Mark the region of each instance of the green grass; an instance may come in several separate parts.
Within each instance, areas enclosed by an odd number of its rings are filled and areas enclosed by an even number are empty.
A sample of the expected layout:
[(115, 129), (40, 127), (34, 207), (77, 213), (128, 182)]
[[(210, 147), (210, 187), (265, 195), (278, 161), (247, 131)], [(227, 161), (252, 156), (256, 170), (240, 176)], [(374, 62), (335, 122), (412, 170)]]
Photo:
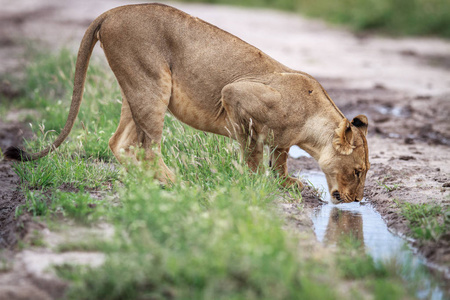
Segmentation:
[[(349, 280), (357, 281), (359, 285), (366, 286), (372, 289), (374, 299), (401, 299), (408, 298), (408, 294), (402, 286), (402, 281), (398, 278), (393, 278), (391, 274), (394, 273), (396, 268), (402, 267), (394, 262), (383, 263), (379, 261), (374, 261), (372, 257), (364, 253), (361, 243), (356, 237), (350, 235), (342, 238), (339, 243), (339, 252), (337, 256), (337, 264), (340, 275)], [(418, 275), (422, 274), (419, 270)], [(356, 298), (357, 293), (354, 297)]]
[[(79, 273), (83, 281), (77, 282), (70, 296), (74, 298), (113, 299), (133, 299), (144, 296), (164, 297), (168, 292), (181, 299), (236, 299), (244, 297), (248, 299), (299, 299), (311, 296), (327, 299), (332, 298), (332, 291), (326, 284), (308, 282), (314, 275), (319, 276), (318, 270), (302, 271), (302, 264), (295, 254), (295, 239), (291, 241), (281, 227), (282, 223), (270, 208), (270, 202), (275, 197), (270, 195), (275, 188), (274, 183), (266, 182), (268, 188), (248, 189), (242, 185), (231, 187), (202, 188), (196, 185), (178, 185), (169, 190), (163, 190), (143, 174), (125, 179), (126, 189), (121, 191), (123, 206), (113, 217), (121, 234), (121, 240), (116, 242), (118, 249), (111, 251), (107, 263), (99, 268)], [(234, 177), (247, 177), (237, 171)], [(89, 282), (95, 282), (95, 287), (90, 288)]]
[(377, 182), (377, 183), (379, 186), (385, 188), (387, 192), (391, 192), (398, 189), (399, 188), (399, 184), (396, 184), (388, 185), (382, 182)]
[[(124, 172), (123, 167), (115, 163), (106, 143), (119, 120), (120, 106), (117, 101), (120, 93), (110, 73), (100, 63), (93, 61), (89, 70), (85, 97), (78, 120), (67, 142), (47, 157), (31, 163), (17, 163), (14, 168), (23, 181), (22, 188), (28, 199), (16, 214), (26, 213), (55, 222), (69, 219), (88, 225), (99, 220), (114, 224), (116, 236), (109, 241), (87, 238), (79, 243), (64, 242), (58, 250), (105, 251), (107, 259), (101, 267), (94, 268), (65, 265), (57, 268), (58, 274), (71, 282), (67, 298), (74, 299), (346, 299), (350, 296), (340, 287), (356, 280), (363, 291), (381, 299), (388, 292), (392, 299), (401, 299), (410, 294), (409, 287), (399, 277), (400, 272), (380, 265), (361, 251), (348, 251), (343, 259), (329, 252), (326, 257), (319, 257), (294, 234), (283, 229), (284, 221), (275, 208), (274, 202), (290, 196), (279, 187), (279, 181), (268, 169), (253, 175), (242, 162), (237, 144), (229, 139), (197, 131), (182, 124), (170, 116), (166, 116), (162, 152), (165, 162), (177, 173), (178, 182), (163, 189), (154, 179), (151, 171), (131, 166)], [(21, 107), (34, 107), (43, 118), (31, 120), (37, 139), (28, 142), (26, 149), (36, 151), (48, 145), (56, 136), (48, 130), (59, 131), (65, 121), (70, 98), (74, 56), (64, 50), (59, 56), (39, 58), (28, 71), (26, 83), (23, 88), (24, 98), (18, 102)], [(91, 194), (99, 189), (118, 195), (119, 201), (95, 200)], [(361, 295), (362, 291), (354, 291), (355, 295)]]
[(16, 207), (15, 216), (17, 218), (25, 212), (27, 212), (34, 216), (45, 216), (49, 209), (48, 204), (44, 196), (39, 192), (35, 192), (25, 189), (26, 202), (24, 205)]
[(37, 161), (31, 162), (25, 162), (15, 163), (13, 166), (16, 172), (27, 187), (33, 189), (43, 187), (52, 187), (56, 188), (62, 185), (69, 186), (76, 188), (99, 188), (106, 185), (114, 180), (118, 179), (118, 172), (113, 166), (105, 164), (97, 160), (80, 157), (80, 153), (66, 153), (63, 145), (60, 151), (51, 154)]
[(319, 17), (336, 24), (345, 24), (356, 30), (376, 30), (392, 34), (401, 35), (435, 35), (450, 38), (450, 2), (446, 0), (341, 0), (339, 1), (331, 0), (226, 0), (184, 0), (184, 2), (204, 2), (256, 7), (266, 7), (280, 9), (299, 13), (314, 17)]
[[(21, 91), (25, 96), (15, 101), (19, 108), (35, 108), (43, 115), (34, 125), (34, 131), (41, 133), (39, 146), (46, 146), (57, 137), (53, 132), (60, 132), (65, 123), (69, 109), (68, 103), (70, 99), (73, 86), (72, 76), (75, 62), (74, 56), (67, 50), (62, 50), (58, 55), (54, 56), (39, 54), (34, 54), (34, 61), (27, 69), (27, 75)], [(112, 71), (105, 72), (104, 65), (97, 61), (90, 66), (82, 105), (78, 116), (80, 121), (76, 123), (68, 139), (74, 143), (68, 143), (68, 152), (77, 151), (81, 157), (94, 158), (107, 161), (111, 161), (114, 157), (107, 147), (107, 143), (117, 127), (121, 104), (121, 94)]]
[(397, 204), (401, 209), (402, 214), (409, 222), (412, 236), (417, 239), (422, 240), (428, 240), (437, 241), (444, 235), (450, 233), (450, 206), (445, 208), (439, 205), (433, 204), (421, 204), (401, 203), (397, 202)]
[[(112, 185), (119, 177), (118, 170), (114, 164), (110, 163), (114, 158), (107, 145), (109, 138), (115, 130), (120, 110), (120, 93), (111, 72), (105, 72), (104, 66), (99, 62), (94, 62), (90, 68), (86, 84), (84, 101), (78, 119), (68, 139), (58, 150), (37, 161), (16, 164), (12, 165), (22, 181), (22, 187), (27, 197), (27, 201), (24, 207), (19, 207), (16, 214), (28, 212), (36, 216), (47, 216), (48, 214), (68, 216), (82, 222), (90, 221), (93, 211), (87, 205), (93, 205), (93, 201), (83, 190), (103, 189), (110, 190)], [(26, 76), (21, 87), (21, 98), (15, 100), (15, 108), (33, 108), (39, 112), (39, 118), (32, 117), (28, 120), (36, 136), (34, 140), (27, 141), (24, 148), (30, 151), (39, 151), (51, 144), (54, 140), (66, 121), (73, 83), (71, 77), (74, 72), (75, 57), (67, 50), (63, 50), (55, 56), (32, 52), (33, 61), (26, 70)], [(72, 191), (70, 197), (59, 190)], [(33, 191), (43, 189), (48, 192)], [(96, 88), (100, 83), (103, 88)], [(115, 119), (108, 116), (117, 116)]]
[(50, 214), (54, 216), (67, 217), (81, 223), (86, 223), (89, 221), (97, 220), (103, 210), (98, 207), (104, 205), (103, 201), (93, 199), (90, 194), (82, 191), (80, 192), (63, 192), (58, 189), (54, 190), (40, 190), (32, 191), (25, 187), (22, 187), (26, 197), (25, 204), (20, 206), (16, 207), (15, 216), (16, 218), (25, 213), (29, 213), (35, 217), (40, 216), (45, 217)]

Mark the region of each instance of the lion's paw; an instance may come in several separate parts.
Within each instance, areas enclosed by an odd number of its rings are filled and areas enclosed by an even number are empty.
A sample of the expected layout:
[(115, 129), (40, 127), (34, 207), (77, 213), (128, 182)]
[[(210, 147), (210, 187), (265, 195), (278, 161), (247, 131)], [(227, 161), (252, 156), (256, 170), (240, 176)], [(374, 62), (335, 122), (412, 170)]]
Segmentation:
[(282, 182), (283, 187), (288, 188), (292, 188), (301, 191), (304, 189), (304, 185), (303, 184), (298, 178), (290, 177), (286, 177)]

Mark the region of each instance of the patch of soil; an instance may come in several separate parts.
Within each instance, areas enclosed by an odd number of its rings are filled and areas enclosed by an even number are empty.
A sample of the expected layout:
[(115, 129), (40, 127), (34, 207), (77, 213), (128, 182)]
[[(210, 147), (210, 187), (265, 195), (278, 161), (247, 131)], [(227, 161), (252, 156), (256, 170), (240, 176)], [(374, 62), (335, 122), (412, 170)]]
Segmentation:
[(20, 92), (14, 87), (12, 86), (10, 81), (6, 80), (4, 80), (0, 82), (0, 101), (3, 101), (3, 99), (7, 99), (10, 100), (15, 98), (19, 96)]
[(356, 89), (343, 87), (341, 83), (337, 86), (335, 82), (324, 79), (323, 84), (330, 96), (345, 115), (350, 118), (363, 113), (369, 118), (369, 134), (380, 136), (387, 138), (401, 139), (404, 143), (411, 144), (418, 142), (425, 142), (429, 144), (446, 145), (450, 146), (450, 122), (448, 122), (448, 116), (450, 112), (450, 95), (445, 94), (436, 96), (426, 95), (408, 95), (403, 93), (390, 90), (379, 84), (374, 84), (374, 87), (370, 89)]
[[(418, 143), (411, 145), (405, 143), (389, 144), (384, 138), (373, 137), (368, 140), (371, 144), (371, 169), (368, 174), (366, 185), (366, 196), (380, 213), (387, 223), (389, 228), (400, 235), (407, 236), (411, 235), (408, 221), (400, 213), (400, 209), (394, 200), (400, 203), (427, 204), (439, 205), (445, 209), (450, 206), (450, 189), (444, 186), (450, 179), (450, 150), (448, 146), (442, 145), (429, 145), (425, 143)], [(450, 280), (450, 237), (448, 232), (436, 240), (431, 241), (411, 240), (414, 247), (436, 268), (443, 271), (445, 277)]]
[[(34, 232), (40, 232), (45, 226), (32, 220), (30, 216), (26, 214), (15, 219), (15, 211), (18, 206), (24, 204), (25, 200), (24, 196), (18, 188), (19, 180), (12, 167), (12, 163), (8, 161), (0, 160), (0, 243), (1, 255), (0, 260), (7, 263), (2, 268), (0, 275), (0, 300), (5, 299), (37, 299), (42, 300), (62, 298), (67, 284), (59, 279), (41, 277), (26, 271), (23, 262), (19, 262), (15, 257), (16, 244), (20, 240), (28, 241)], [(19, 122), (15, 122), (5, 123), (0, 120), (0, 149), (5, 149), (10, 146), (15, 145), (21, 145), (23, 138), (31, 138), (31, 134), (25, 125)]]
[(426, 65), (430, 65), (441, 68), (445, 69), (450, 70), (450, 55), (446, 54), (420, 54), (412, 50), (404, 50), (400, 51), (400, 55), (414, 57)]
[[(26, 267), (23, 262), (18, 263), (17, 261), (8, 270), (4, 270), (0, 275), (0, 300), (16, 300), (34, 299), (38, 300), (61, 299), (63, 298), (67, 283), (57, 279), (40, 276), (36, 276), (26, 271)], [(8, 259), (12, 260), (12, 256)]]
[[(15, 173), (11, 166), (12, 162), (0, 161), (0, 221), (1, 225), (0, 232), (0, 248), (10, 248), (15, 245), (19, 236), (23, 234), (19, 232), (18, 221), (14, 218), (16, 207), (24, 203), (24, 196), (18, 189), (19, 178)], [(0, 149), (5, 149), (10, 146), (15, 145), (20, 145), (24, 137), (30, 137), (31, 135), (24, 125), (16, 122), (10, 123), (4, 123), (0, 121)]]

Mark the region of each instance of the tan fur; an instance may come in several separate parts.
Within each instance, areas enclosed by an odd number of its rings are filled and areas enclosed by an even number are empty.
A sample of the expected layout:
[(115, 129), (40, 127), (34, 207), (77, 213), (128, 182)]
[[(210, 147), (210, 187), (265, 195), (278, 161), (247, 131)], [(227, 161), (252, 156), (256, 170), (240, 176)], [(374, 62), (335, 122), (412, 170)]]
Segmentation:
[[(123, 94), (123, 104), (119, 126), (109, 142), (110, 148), (120, 162), (126, 157), (138, 160), (135, 148), (144, 149), (144, 161), (157, 161), (159, 172), (156, 176), (164, 183), (175, 180), (174, 175), (164, 163), (159, 153), (165, 112), (169, 112), (183, 122), (197, 129), (234, 138), (240, 142), (250, 168), (256, 172), (262, 160), (263, 145), (268, 144), (272, 150), (271, 165), (284, 180), (284, 185), (302, 188), (300, 180), (287, 176), (287, 152), (292, 145), (298, 145), (318, 160), (321, 167), (326, 174), (331, 192), (340, 191), (345, 201), (361, 200), (364, 181), (359, 178), (350, 178), (356, 168), (360, 168), (364, 178), (369, 167), (367, 145), (362, 129), (358, 129), (346, 119), (316, 80), (307, 74), (290, 69), (238, 38), (214, 26), (171, 7), (157, 4), (144, 4), (119, 7), (103, 14), (90, 25), (81, 44), (76, 67), (74, 91), (71, 107), (66, 125), (54, 144), (44, 151), (26, 156), (30, 160), (44, 156), (61, 144), (71, 130), (80, 106), (88, 62), (94, 45), (99, 40), (112, 70), (117, 78)], [(363, 120), (367, 129), (367, 118), (360, 116)]]
[(333, 140), (333, 144), (335, 148), (336, 151), (342, 154), (347, 155), (351, 154), (354, 148), (353, 143), (353, 136), (350, 123), (347, 119), (344, 118), (341, 122), (338, 127), (335, 131), (335, 136)]
[(328, 244), (338, 244), (343, 241), (343, 238), (347, 238), (351, 237), (359, 242), (362, 249), (364, 247), (364, 243), (363, 220), (362, 215), (351, 211), (342, 210), (336, 207), (333, 207), (330, 213), (329, 219), (325, 234), (324, 241)]

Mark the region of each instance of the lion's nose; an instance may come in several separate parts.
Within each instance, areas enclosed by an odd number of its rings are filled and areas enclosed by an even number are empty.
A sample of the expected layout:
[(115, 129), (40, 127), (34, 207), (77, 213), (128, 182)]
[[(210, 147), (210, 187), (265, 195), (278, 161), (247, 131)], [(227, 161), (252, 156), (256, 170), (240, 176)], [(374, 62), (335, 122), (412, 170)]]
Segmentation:
[(339, 201), (342, 202), (342, 200), (338, 191), (334, 191), (332, 194), (334, 197), (335, 198)]

